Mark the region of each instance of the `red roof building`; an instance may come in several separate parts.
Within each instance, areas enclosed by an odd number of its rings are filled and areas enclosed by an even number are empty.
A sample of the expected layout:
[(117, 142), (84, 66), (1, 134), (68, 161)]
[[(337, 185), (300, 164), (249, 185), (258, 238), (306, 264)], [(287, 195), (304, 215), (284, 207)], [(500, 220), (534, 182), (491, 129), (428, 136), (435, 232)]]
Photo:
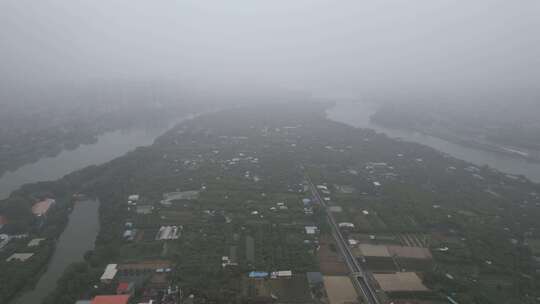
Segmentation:
[(37, 216), (41, 216), (46, 214), (51, 206), (55, 203), (55, 200), (53, 199), (48, 199), (48, 198), (34, 204), (31, 209), (32, 209), (32, 213)]
[(124, 282), (120, 282), (117, 287), (117, 294), (130, 294), (133, 289), (133, 283)]
[(130, 297), (130, 295), (103, 295), (101, 296), (97, 296), (92, 300), (91, 304), (127, 304)]

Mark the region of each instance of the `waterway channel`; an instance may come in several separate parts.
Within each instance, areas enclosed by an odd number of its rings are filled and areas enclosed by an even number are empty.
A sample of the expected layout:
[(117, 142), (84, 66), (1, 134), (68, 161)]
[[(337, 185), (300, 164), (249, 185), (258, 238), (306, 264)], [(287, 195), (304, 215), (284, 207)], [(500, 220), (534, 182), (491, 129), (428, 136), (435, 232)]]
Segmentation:
[(327, 110), (326, 114), (329, 119), (347, 124), (355, 127), (372, 129), (378, 132), (383, 133), (392, 138), (399, 138), (406, 141), (415, 142), (428, 146), (457, 158), (467, 161), (480, 166), (487, 165), (502, 172), (521, 175), (525, 176), (535, 182), (540, 182), (540, 163), (528, 161), (527, 160), (500, 153), (473, 148), (450, 142), (442, 139), (417, 132), (386, 128), (370, 122), (370, 116), (377, 110), (377, 106), (373, 104), (361, 102), (343, 101), (338, 101), (335, 106)]
[[(92, 165), (99, 165), (122, 155), (140, 146), (146, 146), (152, 144), (155, 139), (175, 124), (192, 116), (188, 116), (181, 119), (149, 126), (141, 126), (126, 130), (118, 130), (99, 135), (95, 144), (81, 145), (73, 150), (65, 150), (53, 157), (45, 157), (34, 163), (25, 165), (12, 172), (8, 172), (0, 177), (0, 199), (8, 197), (10, 193), (27, 183), (57, 179), (73, 171)], [(82, 261), (85, 252), (94, 248), (95, 239), (99, 230), (99, 220), (98, 213), (99, 203), (94, 200), (77, 202), (69, 217), (69, 221), (64, 231), (57, 242), (55, 250), (45, 272), (40, 278), (34, 289), (26, 291), (9, 304), (34, 304), (39, 303), (56, 287), (57, 281), (68, 266), (75, 262)]]
[(183, 119), (179, 119), (169, 122), (135, 127), (128, 129), (108, 132), (98, 136), (95, 143), (81, 145), (72, 150), (65, 150), (53, 157), (45, 157), (40, 159), (36, 162), (25, 165), (12, 172), (7, 172), (0, 176), (0, 200), (8, 197), (10, 193), (25, 184), (41, 181), (55, 180), (73, 171), (92, 165), (98, 165), (106, 162), (123, 155), (139, 146), (144, 146), (152, 144), (155, 138)]
[(13, 304), (33, 304), (40, 303), (49, 293), (55, 289), (58, 280), (68, 265), (83, 260), (83, 256), (85, 252), (92, 249), (99, 229), (99, 221), (98, 212), (99, 202), (94, 200), (81, 201), (76, 203), (73, 210), (70, 215), (68, 223), (64, 231), (57, 242), (55, 251), (49, 263), (45, 272), (40, 278), (34, 289), (23, 293), (20, 297), (13, 301)]

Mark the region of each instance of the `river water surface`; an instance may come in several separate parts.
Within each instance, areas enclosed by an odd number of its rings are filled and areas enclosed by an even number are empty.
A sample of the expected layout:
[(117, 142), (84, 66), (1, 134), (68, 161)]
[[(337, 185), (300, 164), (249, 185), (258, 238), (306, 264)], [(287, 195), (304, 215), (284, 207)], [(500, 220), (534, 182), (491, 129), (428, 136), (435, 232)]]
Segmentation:
[[(92, 165), (104, 163), (128, 152), (139, 146), (149, 145), (157, 137), (169, 128), (171, 124), (165, 126), (138, 128), (127, 130), (110, 132), (99, 136), (96, 143), (88, 145), (82, 145), (72, 151), (64, 151), (54, 157), (43, 158), (35, 163), (26, 165), (13, 172), (9, 172), (0, 177), (0, 199), (4, 198), (24, 184), (44, 180), (55, 180), (70, 172)], [(386, 134), (391, 137), (424, 144), (455, 157), (480, 165), (488, 165), (503, 172), (515, 174), (521, 174), (536, 182), (540, 182), (540, 164), (492, 152), (466, 147), (434, 137), (414, 132), (384, 128), (370, 122), (369, 117), (376, 111), (375, 107), (367, 103), (349, 102), (338, 102), (335, 106), (327, 111), (327, 118), (356, 127), (369, 128)], [(78, 202), (70, 216), (68, 225), (59, 240), (54, 254), (49, 264), (46, 272), (40, 279), (34, 290), (27, 292), (13, 303), (18, 304), (29, 304), (40, 303), (46, 295), (54, 289), (58, 279), (69, 264), (82, 260), (84, 252), (92, 248), (99, 229), (98, 212), (98, 202), (94, 201)]]
[[(34, 163), (23, 166), (15, 171), (6, 173), (0, 177), (0, 199), (5, 198), (14, 190), (27, 183), (50, 180), (55, 180), (71, 172), (88, 166), (101, 164), (123, 155), (139, 146), (144, 146), (152, 144), (154, 140), (175, 124), (194, 116), (189, 116), (185, 118), (152, 126), (147, 126), (109, 132), (99, 136), (94, 144), (82, 145), (73, 150), (66, 150), (54, 157), (45, 157)], [(83, 256), (86, 251), (94, 248), (95, 239), (99, 230), (98, 201), (76, 202), (74, 209), (70, 215), (68, 224), (57, 242), (55, 251), (47, 267), (46, 271), (40, 278), (34, 290), (25, 292), (10, 304), (39, 304), (49, 293), (55, 289), (58, 280), (66, 268), (72, 263), (84, 260)]]
[(69, 217), (68, 223), (64, 231), (58, 241), (53, 256), (48, 264), (46, 272), (41, 276), (34, 290), (26, 292), (20, 297), (13, 302), (13, 304), (36, 304), (41, 302), (45, 296), (55, 289), (58, 280), (61, 276), (68, 265), (75, 262), (82, 261), (84, 253), (94, 247), (94, 242), (99, 229), (99, 223), (98, 210), (99, 204), (97, 201), (89, 200), (77, 202)]
[(370, 122), (369, 118), (377, 109), (375, 105), (367, 103), (343, 101), (344, 102), (337, 102), (335, 106), (327, 110), (327, 117), (332, 120), (340, 122), (356, 127), (373, 129), (378, 132), (384, 133), (390, 137), (395, 138), (400, 138), (407, 141), (419, 143), (428, 146), (457, 158), (470, 162), (477, 165), (487, 165), (502, 172), (523, 175), (536, 182), (540, 182), (540, 163), (531, 162), (520, 158), (515, 158), (511, 156), (494, 152), (467, 147), (435, 137), (415, 132), (403, 130), (385, 128)]
[(44, 157), (34, 163), (24, 165), (16, 170), (11, 172), (7, 172), (0, 177), (0, 199), (8, 197), (10, 193), (26, 183), (31, 183), (41, 181), (55, 180), (69, 173), (90, 165), (98, 165), (104, 163), (122, 155), (134, 149), (139, 146), (144, 146), (152, 144), (154, 139), (163, 133), (175, 123), (181, 120), (177, 120), (173, 122), (143, 127), (135, 127), (130, 129), (113, 131), (98, 136), (96, 143), (81, 145), (73, 150), (65, 150), (53, 157)]

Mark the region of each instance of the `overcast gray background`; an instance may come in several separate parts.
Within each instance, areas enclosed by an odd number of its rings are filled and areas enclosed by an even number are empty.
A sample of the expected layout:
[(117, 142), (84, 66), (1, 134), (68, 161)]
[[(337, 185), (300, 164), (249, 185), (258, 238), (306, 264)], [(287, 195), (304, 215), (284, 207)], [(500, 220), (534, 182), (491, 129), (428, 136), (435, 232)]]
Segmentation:
[(449, 100), (502, 99), (517, 102), (539, 96), (540, 66), (540, 0), (503, 1), (457, 0), (378, 0), (374, 1), (324, 0), (235, 0), (227, 1), (109, 0), (1, 0), (0, 7), (0, 78), (3, 88), (56, 83), (68, 84), (125, 79), (171, 80), (211, 87), (221, 85), (253, 85), (272, 86), (312, 92), (321, 95), (355, 97), (383, 92), (389, 97), (410, 96), (428, 99), (432, 96), (450, 96)]

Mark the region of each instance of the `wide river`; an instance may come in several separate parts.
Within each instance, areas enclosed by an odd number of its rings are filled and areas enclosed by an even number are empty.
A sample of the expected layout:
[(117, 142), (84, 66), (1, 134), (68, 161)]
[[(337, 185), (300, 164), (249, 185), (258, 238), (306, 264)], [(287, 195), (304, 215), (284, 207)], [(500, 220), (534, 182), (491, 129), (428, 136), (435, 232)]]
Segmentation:
[[(43, 158), (34, 163), (23, 166), (15, 171), (6, 173), (0, 177), (0, 199), (5, 198), (14, 190), (27, 183), (50, 180), (55, 180), (71, 172), (88, 166), (101, 164), (123, 155), (139, 146), (146, 146), (152, 144), (154, 140), (175, 124), (184, 119), (178, 119), (172, 122), (151, 126), (138, 127), (126, 130), (121, 130), (110, 132), (100, 135), (95, 143), (87, 145), (82, 145), (73, 150), (66, 150), (54, 157)], [(34, 289), (25, 292), (18, 298), (11, 302), (11, 304), (39, 304), (49, 293), (55, 289), (58, 280), (68, 265), (74, 262), (82, 261), (85, 252), (92, 249), (99, 229), (98, 201), (85, 201), (76, 203), (75, 207), (69, 217), (68, 225), (57, 242), (55, 251), (49, 263), (45, 272), (40, 278)]]
[[(13, 172), (9, 172), (0, 177), (0, 199), (5, 197), (25, 183), (57, 179), (68, 173), (91, 165), (104, 163), (128, 152), (139, 146), (150, 145), (155, 139), (169, 128), (171, 123), (164, 126), (137, 128), (106, 133), (98, 137), (97, 143), (87, 145), (82, 145), (73, 150), (65, 151), (54, 157), (43, 158), (34, 163), (26, 165)], [(453, 156), (480, 165), (488, 165), (501, 171), (514, 174), (521, 174), (536, 182), (540, 182), (540, 164), (492, 152), (466, 147), (434, 137), (418, 133), (385, 128), (371, 123), (369, 118), (377, 108), (369, 104), (356, 102), (338, 102), (335, 106), (327, 111), (327, 117), (332, 120), (348, 124), (355, 127), (369, 128), (386, 134), (391, 137), (419, 143), (426, 145)], [(98, 212), (98, 203), (94, 201), (78, 202), (70, 216), (68, 225), (57, 243), (57, 247), (44, 275), (40, 279), (34, 290), (26, 292), (13, 303), (20, 304), (30, 304), (39, 303), (51, 291), (55, 288), (57, 280), (68, 265), (77, 261), (81, 261), (85, 251), (93, 248), (95, 238), (99, 229)]]
[(113, 131), (100, 135), (95, 143), (82, 145), (73, 150), (65, 150), (53, 157), (44, 157), (34, 163), (27, 164), (14, 171), (4, 173), (0, 178), (0, 199), (6, 198), (14, 190), (27, 183), (42, 181), (55, 180), (69, 173), (87, 166), (101, 164), (123, 155), (139, 146), (151, 145), (156, 138), (163, 133), (175, 123), (181, 120), (152, 126), (136, 127), (130, 129)]
[(467, 147), (435, 137), (415, 132), (382, 127), (371, 122), (370, 117), (376, 110), (376, 106), (368, 103), (343, 101), (344, 102), (337, 102), (335, 106), (327, 110), (327, 117), (332, 120), (340, 122), (356, 127), (373, 129), (378, 132), (384, 133), (392, 138), (400, 138), (405, 141), (416, 142), (428, 146), (457, 158), (470, 162), (477, 165), (487, 165), (502, 172), (523, 175), (536, 182), (540, 182), (540, 163), (532, 162), (522, 159), (494, 152)]

